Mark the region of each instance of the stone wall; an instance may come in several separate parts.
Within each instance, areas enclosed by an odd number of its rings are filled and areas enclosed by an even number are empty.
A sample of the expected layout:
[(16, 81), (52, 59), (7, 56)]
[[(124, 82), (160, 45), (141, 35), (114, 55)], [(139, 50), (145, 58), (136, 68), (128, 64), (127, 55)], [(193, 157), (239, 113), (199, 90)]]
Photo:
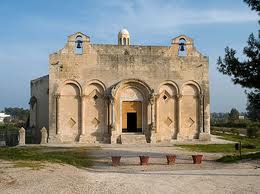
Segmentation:
[(31, 81), (31, 89), (30, 110), (30, 127), (33, 131), (33, 133), (35, 136), (35, 143), (40, 143), (40, 130), (44, 127), (49, 128), (49, 76), (47, 75)]
[[(185, 36), (180, 36), (172, 40), (171, 46), (147, 46), (129, 45), (125, 46), (117, 45), (111, 45), (91, 44), (89, 37), (81, 33), (77, 33), (68, 37), (68, 41), (64, 48), (55, 53), (50, 55), (49, 74), (50, 78), (49, 83), (49, 125), (50, 141), (57, 142), (62, 140), (62, 135), (57, 135), (59, 131), (64, 129), (59, 123), (68, 123), (72, 117), (64, 114), (65, 110), (71, 110), (77, 114), (73, 119), (77, 128), (77, 137), (80, 141), (81, 136), (90, 141), (102, 141), (102, 137), (110, 136), (114, 130), (120, 135), (120, 97), (112, 92), (119, 87), (118, 94), (128, 88), (133, 89), (137, 89), (142, 95), (145, 107), (143, 119), (145, 123), (143, 127), (145, 133), (149, 135), (150, 127), (154, 125), (158, 134), (158, 140), (177, 138), (198, 138), (201, 132), (210, 133), (209, 85), (208, 76), (208, 58), (199, 53), (194, 46), (193, 40)], [(72, 85), (77, 88), (78, 93), (76, 97), (77, 101), (61, 105), (63, 96), (62, 92), (68, 85)], [(83, 43), (82, 54), (75, 54), (75, 41), (78, 36), (81, 36)], [(178, 56), (179, 42), (182, 38), (186, 40), (186, 56)], [(155, 101), (152, 106), (149, 95), (155, 95)], [(100, 102), (92, 102), (96, 93)], [(204, 108), (204, 121), (201, 117)], [(167, 96), (167, 101), (161, 99)], [(88, 139), (91, 133), (92, 138)]]

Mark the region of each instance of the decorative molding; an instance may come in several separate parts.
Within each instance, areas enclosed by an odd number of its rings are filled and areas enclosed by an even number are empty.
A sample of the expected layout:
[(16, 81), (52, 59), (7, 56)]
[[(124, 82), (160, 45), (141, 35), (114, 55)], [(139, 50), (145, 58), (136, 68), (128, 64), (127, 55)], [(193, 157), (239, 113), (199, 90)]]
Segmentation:
[(192, 127), (194, 125), (195, 121), (190, 117), (189, 117), (188, 121), (187, 121), (189, 125), (189, 127)]
[(167, 117), (166, 121), (165, 119), (165, 123), (169, 128), (170, 126), (173, 122), (173, 120), (169, 117)]
[(100, 121), (95, 117), (92, 121), (91, 123), (96, 127), (100, 124)]

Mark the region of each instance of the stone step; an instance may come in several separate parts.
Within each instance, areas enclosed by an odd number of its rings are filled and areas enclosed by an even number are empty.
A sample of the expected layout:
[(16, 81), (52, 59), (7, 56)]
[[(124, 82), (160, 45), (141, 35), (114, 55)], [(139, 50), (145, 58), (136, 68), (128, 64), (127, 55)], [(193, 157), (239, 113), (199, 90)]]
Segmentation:
[(124, 144), (145, 144), (147, 143), (146, 138), (144, 134), (122, 134), (121, 137), (121, 143)]

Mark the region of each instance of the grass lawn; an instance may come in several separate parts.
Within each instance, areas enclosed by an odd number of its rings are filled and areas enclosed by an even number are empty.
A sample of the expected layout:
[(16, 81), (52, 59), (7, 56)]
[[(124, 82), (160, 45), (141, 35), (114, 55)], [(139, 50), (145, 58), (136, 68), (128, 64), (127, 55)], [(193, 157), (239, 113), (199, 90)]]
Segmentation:
[(70, 148), (48, 147), (12, 147), (10, 148), (0, 148), (0, 159), (13, 161), (15, 162), (15, 166), (20, 167), (29, 167), (33, 169), (37, 169), (43, 166), (43, 162), (49, 162), (69, 164), (78, 167), (87, 167), (91, 166), (93, 162), (93, 158), (88, 156), (88, 152), (92, 149), (98, 149), (98, 147), (91, 147), (93, 148), (87, 147)]
[(218, 162), (229, 163), (237, 162), (244, 159), (256, 160), (260, 160), (260, 152), (256, 152), (258, 153), (245, 154), (241, 155), (241, 157), (238, 155), (230, 155), (224, 156), (220, 158), (217, 160)]
[[(188, 150), (196, 152), (217, 153), (225, 153), (229, 154), (229, 156), (225, 156), (216, 161), (223, 162), (234, 162), (238, 161), (242, 159), (260, 159), (260, 139), (258, 138), (248, 138), (248, 137), (229, 134), (215, 133), (215, 135), (217, 135), (221, 136), (220, 138), (237, 142), (241, 141), (242, 145), (242, 154), (243, 154), (241, 158), (238, 156), (239, 152), (235, 150), (234, 144), (207, 144), (187, 145), (176, 145), (179, 147), (184, 148)], [(252, 146), (252, 145), (256, 147), (253, 149), (249, 149), (245, 147)]]

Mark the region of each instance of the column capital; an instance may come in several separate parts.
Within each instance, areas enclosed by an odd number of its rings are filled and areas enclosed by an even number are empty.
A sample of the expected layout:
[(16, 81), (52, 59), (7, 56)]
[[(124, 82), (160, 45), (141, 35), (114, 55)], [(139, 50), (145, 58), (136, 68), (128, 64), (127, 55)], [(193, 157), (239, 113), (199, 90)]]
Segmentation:
[(205, 96), (204, 94), (200, 94), (196, 96), (198, 100), (199, 99), (201, 102)]
[(108, 99), (111, 104), (114, 104), (115, 98), (111, 95), (107, 97), (109, 98)]
[(182, 99), (183, 95), (182, 94), (178, 94), (176, 95), (177, 99)]
[(61, 96), (61, 94), (59, 93), (57, 93), (53, 95), (55, 98), (59, 99)]
[(152, 91), (149, 96), (149, 100), (148, 98), (150, 104), (153, 105), (155, 103), (157, 95), (154, 91)]
[(83, 94), (79, 97), (82, 99), (86, 98), (88, 96), (84, 94)]
[(110, 130), (112, 131), (116, 131), (115, 126), (113, 123), (109, 125)]
[(156, 130), (155, 122), (153, 121), (150, 126), (150, 130), (155, 132)]

